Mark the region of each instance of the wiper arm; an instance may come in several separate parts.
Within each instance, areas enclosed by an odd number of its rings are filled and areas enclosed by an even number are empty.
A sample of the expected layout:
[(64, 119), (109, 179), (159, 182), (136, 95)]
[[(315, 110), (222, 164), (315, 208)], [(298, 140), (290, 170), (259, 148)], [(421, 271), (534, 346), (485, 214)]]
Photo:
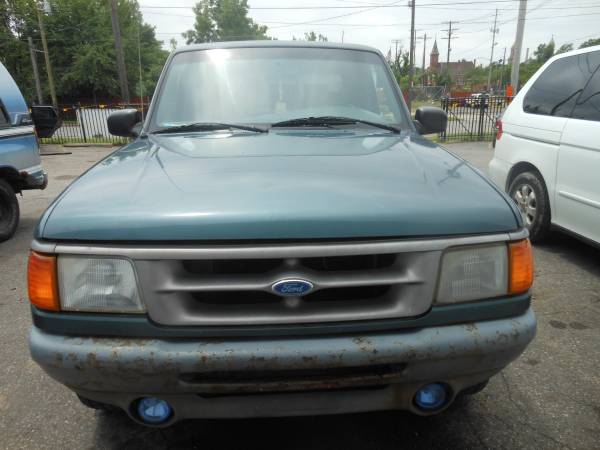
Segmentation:
[(314, 126), (320, 126), (343, 125), (359, 123), (391, 131), (395, 133), (399, 133), (400, 129), (391, 125), (359, 119), (346, 117), (330, 116), (319, 116), (317, 117), (308, 117), (292, 119), (278, 122), (272, 124), (271, 127), (291, 127)]
[(162, 134), (191, 131), (208, 131), (228, 129), (238, 129), (253, 132), (264, 133), (268, 132), (268, 130), (263, 128), (253, 126), (236, 124), (214, 122), (216, 123), (208, 122), (195, 122), (169, 127), (165, 127), (152, 131), (153, 134)]

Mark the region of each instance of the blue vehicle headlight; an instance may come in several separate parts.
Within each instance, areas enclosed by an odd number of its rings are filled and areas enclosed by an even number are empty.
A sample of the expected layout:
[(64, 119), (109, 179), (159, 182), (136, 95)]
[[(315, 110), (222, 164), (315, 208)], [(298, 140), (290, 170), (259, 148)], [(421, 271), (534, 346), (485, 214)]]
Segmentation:
[(172, 416), (172, 408), (166, 401), (155, 397), (145, 397), (140, 399), (137, 405), (137, 411), (141, 419), (146, 422), (152, 424), (157, 424), (165, 422)]
[(430, 411), (438, 409), (445, 405), (449, 396), (447, 390), (443, 384), (439, 383), (430, 383), (420, 388), (416, 393), (414, 399), (415, 403), (420, 409)]

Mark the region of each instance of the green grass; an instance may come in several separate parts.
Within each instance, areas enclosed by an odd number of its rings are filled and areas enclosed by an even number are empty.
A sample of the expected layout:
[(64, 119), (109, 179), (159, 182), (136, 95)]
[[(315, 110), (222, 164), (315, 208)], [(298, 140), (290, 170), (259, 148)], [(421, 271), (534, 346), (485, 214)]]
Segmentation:
[(108, 137), (88, 137), (86, 141), (80, 137), (52, 137), (50, 138), (44, 138), (40, 139), (40, 144), (54, 144), (58, 145), (67, 144), (79, 143), (96, 144), (105, 144), (122, 145), (128, 142), (128, 140)]

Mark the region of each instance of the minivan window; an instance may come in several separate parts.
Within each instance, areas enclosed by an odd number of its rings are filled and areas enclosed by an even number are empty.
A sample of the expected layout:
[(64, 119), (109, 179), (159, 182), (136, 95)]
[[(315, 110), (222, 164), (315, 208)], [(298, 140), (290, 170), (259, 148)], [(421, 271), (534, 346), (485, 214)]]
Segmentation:
[(151, 121), (151, 128), (155, 129), (199, 122), (218, 122), (250, 124), (270, 124), (302, 117), (339, 116), (401, 126), (406, 124), (400, 106), (400, 100), (384, 61), (380, 56), (372, 52), (353, 50), (318, 48), (280, 48), (270, 47), (197, 50), (179, 53), (171, 61), (157, 99), (157, 105)]
[[(596, 121), (600, 121), (600, 66), (590, 80), (580, 96), (575, 106), (572, 117), (578, 119)], [(600, 52), (596, 52), (599, 58), (600, 60)]]
[(523, 110), (528, 113), (564, 117), (570, 117), (575, 104), (591, 75), (595, 70), (600, 62), (593, 54), (598, 52), (591, 52), (558, 59), (549, 65), (533, 84), (526, 94), (523, 103)]

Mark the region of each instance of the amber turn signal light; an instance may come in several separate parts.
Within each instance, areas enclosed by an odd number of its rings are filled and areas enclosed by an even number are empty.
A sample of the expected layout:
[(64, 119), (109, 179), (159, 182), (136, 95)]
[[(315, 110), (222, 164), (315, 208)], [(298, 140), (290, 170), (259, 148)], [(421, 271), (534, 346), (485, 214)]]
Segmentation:
[(532, 247), (528, 238), (523, 240), (509, 243), (509, 294), (517, 294), (525, 292), (530, 289), (533, 283), (533, 258)]
[(46, 255), (31, 251), (29, 256), (28, 269), (28, 289), (30, 302), (35, 306), (41, 309), (55, 311), (60, 311), (57, 282), (56, 256), (52, 255)]

